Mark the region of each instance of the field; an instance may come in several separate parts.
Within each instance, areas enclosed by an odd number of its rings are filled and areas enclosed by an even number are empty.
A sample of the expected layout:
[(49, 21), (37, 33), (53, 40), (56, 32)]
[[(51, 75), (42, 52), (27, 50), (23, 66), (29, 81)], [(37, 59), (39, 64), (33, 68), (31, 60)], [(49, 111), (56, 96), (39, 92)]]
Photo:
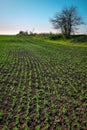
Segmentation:
[(0, 36), (0, 130), (87, 130), (87, 45), (79, 44), (76, 45), (64, 43), (56, 41), (52, 42), (39, 39), (34, 37), (24, 36)]

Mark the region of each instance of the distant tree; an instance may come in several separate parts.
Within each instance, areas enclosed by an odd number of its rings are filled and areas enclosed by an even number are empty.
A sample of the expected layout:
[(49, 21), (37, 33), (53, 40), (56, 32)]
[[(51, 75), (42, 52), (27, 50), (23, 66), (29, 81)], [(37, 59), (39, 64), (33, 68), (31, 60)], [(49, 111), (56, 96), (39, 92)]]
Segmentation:
[(21, 31), (20, 30), (19, 35), (23, 35), (27, 36), (28, 35), (28, 31)]
[(33, 32), (31, 30), (29, 35), (32, 36), (33, 34)]
[(66, 6), (60, 13), (56, 13), (56, 16), (55, 14), (54, 18), (51, 19), (51, 21), (55, 29), (61, 29), (62, 34), (67, 38), (69, 38), (71, 33), (77, 28), (77, 25), (83, 24), (82, 18), (78, 15), (77, 10), (77, 8), (73, 6), (67, 8)]
[(20, 31), (19, 34), (20, 35), (24, 35), (24, 31)]
[(28, 35), (28, 31), (25, 31), (24, 34), (27, 35)]

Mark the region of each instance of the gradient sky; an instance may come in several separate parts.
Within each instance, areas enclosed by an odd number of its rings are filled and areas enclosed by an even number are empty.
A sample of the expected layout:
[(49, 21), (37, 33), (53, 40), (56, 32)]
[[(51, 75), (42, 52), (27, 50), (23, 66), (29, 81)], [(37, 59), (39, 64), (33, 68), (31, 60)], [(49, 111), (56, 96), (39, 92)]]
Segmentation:
[[(72, 5), (77, 7), (79, 14), (83, 17), (83, 21), (84, 20), (86, 24), (87, 22), (87, 0), (0, 0), (0, 34), (15, 34), (19, 32), (21, 30), (26, 31), (30, 31), (34, 30), (34, 32), (58, 32), (54, 30), (51, 24), (49, 19), (53, 17), (54, 16), (56, 12), (60, 12), (63, 8), (63, 7), (67, 6), (67, 7)], [(82, 33), (86, 33), (87, 31), (87, 25), (84, 25), (80, 27), (79, 32)]]

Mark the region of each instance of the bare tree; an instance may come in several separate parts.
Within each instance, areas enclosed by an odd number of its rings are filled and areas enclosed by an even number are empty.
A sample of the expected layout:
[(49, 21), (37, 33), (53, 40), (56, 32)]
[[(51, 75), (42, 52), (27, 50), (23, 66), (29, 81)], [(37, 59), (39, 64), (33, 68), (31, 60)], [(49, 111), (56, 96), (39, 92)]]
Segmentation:
[(77, 28), (77, 25), (83, 24), (82, 18), (78, 15), (77, 10), (77, 8), (73, 6), (69, 7), (67, 9), (67, 7), (63, 9), (60, 13), (56, 13), (55, 17), (51, 19), (51, 21), (55, 29), (61, 29), (62, 34), (67, 38), (69, 38), (71, 33)]

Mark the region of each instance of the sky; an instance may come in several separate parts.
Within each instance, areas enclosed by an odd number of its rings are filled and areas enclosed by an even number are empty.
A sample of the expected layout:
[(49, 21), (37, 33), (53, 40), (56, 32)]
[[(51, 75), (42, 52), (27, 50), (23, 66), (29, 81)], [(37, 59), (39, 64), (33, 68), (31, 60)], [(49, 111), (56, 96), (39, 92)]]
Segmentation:
[(31, 31), (35, 32), (36, 33), (53, 32), (57, 33), (58, 31), (59, 30), (54, 30), (52, 25), (50, 21), (50, 18), (53, 18), (56, 12), (61, 12), (61, 11), (64, 7), (68, 7), (72, 5), (77, 7), (78, 12), (81, 17), (82, 15), (82, 17), (86, 24), (79, 27), (80, 29), (77, 31), (80, 33), (87, 33), (87, 0), (0, 0), (0, 34), (16, 34), (21, 30), (30, 32)]

